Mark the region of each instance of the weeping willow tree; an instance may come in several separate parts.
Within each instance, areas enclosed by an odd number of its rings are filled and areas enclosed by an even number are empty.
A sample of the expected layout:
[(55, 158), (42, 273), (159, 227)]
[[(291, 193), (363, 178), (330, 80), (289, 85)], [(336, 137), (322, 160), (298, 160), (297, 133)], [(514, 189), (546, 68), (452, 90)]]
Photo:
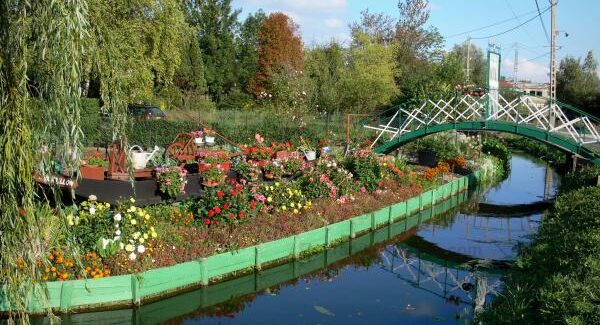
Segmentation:
[(45, 288), (40, 276), (48, 252), (59, 246), (76, 260), (80, 254), (66, 224), (65, 210), (56, 188), (41, 192), (34, 181), (34, 175), (49, 179), (57, 172), (68, 175), (75, 175), (82, 157), (80, 121), (81, 98), (92, 77), (99, 82), (104, 109), (110, 112), (113, 125), (113, 140), (126, 144), (123, 137), (126, 124), (126, 104), (133, 99), (151, 95), (154, 88), (162, 84), (169, 84), (180, 61), (181, 43), (190, 29), (186, 27), (179, 0), (106, 1), (102, 0), (38, 0), (34, 1), (14, 0), (1, 0), (0, 5), (0, 285), (0, 304), (9, 307), (10, 322), (16, 319), (28, 323), (26, 312), (33, 296), (45, 298)]

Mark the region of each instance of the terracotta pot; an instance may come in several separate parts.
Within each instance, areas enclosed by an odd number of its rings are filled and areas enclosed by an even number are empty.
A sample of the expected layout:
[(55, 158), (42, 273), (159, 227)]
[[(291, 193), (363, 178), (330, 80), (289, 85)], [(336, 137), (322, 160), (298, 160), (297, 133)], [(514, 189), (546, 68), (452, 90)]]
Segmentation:
[(290, 158), (291, 156), (291, 152), (286, 150), (282, 150), (284, 151), (277, 151), (275, 155), (276, 159), (282, 160), (286, 160)]
[(272, 173), (264, 173), (264, 175), (265, 179), (272, 180), (275, 178), (274, 174)]
[(97, 180), (104, 180), (104, 168), (99, 166), (96, 166), (84, 165), (80, 167), (80, 171), (81, 177), (84, 179)]
[(220, 181), (204, 180), (202, 181), (202, 185), (206, 187), (215, 187), (224, 182), (226, 178), (227, 177), (223, 176)]

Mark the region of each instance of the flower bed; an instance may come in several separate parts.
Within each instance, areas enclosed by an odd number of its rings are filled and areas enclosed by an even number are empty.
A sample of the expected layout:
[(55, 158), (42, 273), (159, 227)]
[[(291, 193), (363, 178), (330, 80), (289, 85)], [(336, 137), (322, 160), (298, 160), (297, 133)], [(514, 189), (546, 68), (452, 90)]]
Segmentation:
[[(454, 180), (411, 199), (346, 220), (278, 240), (261, 243), (254, 246), (214, 255), (208, 258), (151, 270), (138, 274), (116, 276), (94, 280), (57, 281), (47, 283), (48, 306), (40, 299), (32, 299), (29, 312), (34, 313), (42, 313), (46, 307), (65, 312), (70, 311), (82, 311), (100, 307), (137, 305), (147, 300), (153, 300), (161, 296), (167, 296), (194, 286), (207, 284), (240, 274), (291, 258), (297, 258), (321, 247), (328, 246), (401, 219), (406, 221), (401, 229), (409, 229), (409, 211), (419, 211), (467, 188), (470, 182), (477, 179), (478, 172)], [(1, 299), (0, 310), (7, 310), (6, 302)], [(416, 207), (411, 207), (411, 201), (416, 203)]]

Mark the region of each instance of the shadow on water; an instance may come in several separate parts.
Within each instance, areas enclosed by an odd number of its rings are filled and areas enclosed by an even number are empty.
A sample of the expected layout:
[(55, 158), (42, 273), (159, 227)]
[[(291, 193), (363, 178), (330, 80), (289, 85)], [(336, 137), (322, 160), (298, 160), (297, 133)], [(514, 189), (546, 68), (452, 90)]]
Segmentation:
[[(140, 307), (134, 310), (130, 309), (63, 316), (64, 324), (102, 323), (107, 324), (254, 324), (258, 323), (319, 324), (383, 324), (416, 323), (454, 324), (468, 322), (502, 287), (502, 276), (515, 256), (515, 247), (522, 243), (527, 243), (531, 234), (535, 232), (544, 212), (532, 211), (516, 216), (506, 215), (502, 212), (479, 213), (479, 202), (494, 204), (535, 204), (546, 176), (538, 171), (533, 173), (538, 178), (527, 178), (528, 185), (521, 188), (517, 197), (503, 192), (519, 188), (520, 177), (509, 177), (488, 191), (463, 193), (406, 219), (303, 259), (213, 285)], [(523, 169), (540, 168), (539, 164), (521, 156), (514, 156), (512, 162), (512, 174), (523, 175)], [(41, 324), (47, 320), (37, 319)]]

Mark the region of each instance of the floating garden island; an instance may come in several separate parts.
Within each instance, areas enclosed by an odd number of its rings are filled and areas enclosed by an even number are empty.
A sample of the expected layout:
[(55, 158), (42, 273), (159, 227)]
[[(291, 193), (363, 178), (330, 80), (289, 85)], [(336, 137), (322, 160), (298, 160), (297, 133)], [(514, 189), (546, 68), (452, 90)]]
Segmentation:
[[(79, 199), (70, 207), (63, 224), (55, 225), (57, 232), (69, 235), (50, 239), (45, 257), (30, 265), (24, 259), (16, 261), (20, 270), (32, 273), (42, 281), (40, 288), (29, 300), (28, 312), (39, 313), (46, 307), (65, 312), (136, 305), (200, 285), (204, 285), (305, 255), (409, 216), (464, 190), (479, 177), (479, 167), (497, 164), (498, 160), (490, 155), (476, 156), (479, 147), (473, 139), (465, 138), (457, 151), (447, 152), (437, 147), (438, 161), (433, 168), (409, 163), (402, 157), (376, 155), (367, 148), (359, 148), (347, 153), (329, 148), (319, 148), (319, 158), (314, 153), (316, 149), (303, 140), (300, 147), (287, 143), (267, 143), (258, 133), (253, 144), (234, 146), (218, 145), (209, 129), (178, 136), (162, 154), (160, 149), (148, 153), (135, 148), (127, 152), (115, 145), (103, 156), (96, 151), (80, 169), (81, 177), (66, 187), (73, 190)], [(126, 197), (118, 195), (128, 186), (136, 194)], [(0, 308), (6, 310), (10, 308), (7, 297), (0, 299)], [(133, 175), (132, 183), (126, 175)]]

